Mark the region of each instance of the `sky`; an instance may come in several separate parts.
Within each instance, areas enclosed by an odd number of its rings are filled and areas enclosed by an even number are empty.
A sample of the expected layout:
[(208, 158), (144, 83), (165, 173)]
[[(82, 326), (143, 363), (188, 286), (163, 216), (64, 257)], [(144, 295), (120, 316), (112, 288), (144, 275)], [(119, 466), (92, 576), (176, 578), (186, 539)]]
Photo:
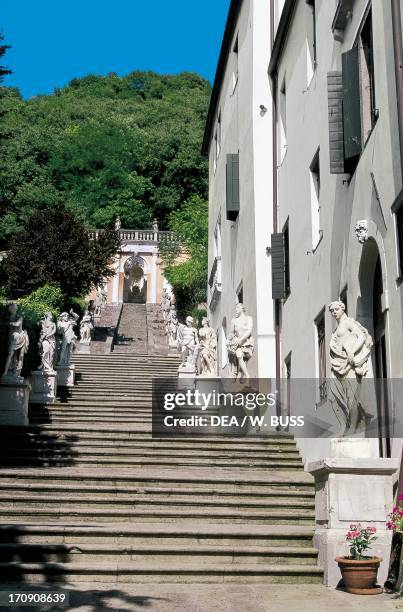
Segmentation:
[(135, 70), (152, 70), (159, 73), (170, 74), (186, 71), (196, 72), (209, 80), (213, 81), (230, 0), (130, 0), (2, 0), (0, 7), (0, 25), (5, 37), (4, 44), (12, 45), (0, 62), (13, 71), (13, 75), (5, 77), (3, 85), (18, 87), (25, 98), (35, 95), (52, 93), (55, 87), (61, 87), (74, 78), (90, 74), (106, 74), (111, 71), (123, 75)]

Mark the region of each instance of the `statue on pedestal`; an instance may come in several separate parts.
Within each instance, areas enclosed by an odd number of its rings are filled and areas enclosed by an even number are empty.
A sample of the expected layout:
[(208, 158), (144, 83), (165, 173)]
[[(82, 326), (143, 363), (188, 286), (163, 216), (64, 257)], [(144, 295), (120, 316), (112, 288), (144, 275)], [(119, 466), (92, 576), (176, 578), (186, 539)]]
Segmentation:
[(162, 292), (161, 301), (161, 307), (164, 321), (166, 322), (168, 317), (168, 314), (171, 308), (171, 297), (166, 288), (164, 288)]
[(343, 414), (343, 435), (352, 434), (364, 429), (369, 416), (361, 405), (360, 399), (362, 378), (366, 376), (368, 372), (370, 355), (373, 342), (369, 333), (359, 322), (346, 315), (344, 302), (334, 301), (327, 307), (337, 323), (337, 328), (332, 334), (330, 342), (330, 363), (333, 376), (330, 386), (331, 394), (339, 409), (336, 414)]
[(53, 319), (53, 316), (51, 312), (47, 312), (44, 317), (40, 322), (41, 328), (40, 336), (38, 345), (39, 345), (41, 356), (41, 364), (38, 369), (48, 373), (54, 373), (54, 366), (56, 346), (56, 325)]
[(178, 341), (178, 328), (179, 324), (175, 307), (172, 306), (168, 315), (166, 326), (166, 330), (168, 335), (168, 339), (169, 347), (173, 348), (177, 347)]
[(205, 316), (202, 320), (202, 327), (198, 330), (200, 347), (198, 352), (199, 356), (199, 361), (198, 368), (200, 376), (208, 376), (215, 377), (217, 374), (217, 336), (215, 330), (211, 327), (208, 319)]
[(77, 338), (74, 332), (74, 328), (76, 325), (79, 317), (71, 308), (70, 313), (64, 312), (59, 316), (57, 327), (59, 338), (59, 355), (58, 366), (70, 366), (72, 354)]
[(253, 328), (253, 318), (245, 313), (245, 307), (240, 303), (236, 306), (234, 318), (231, 321), (231, 327), (230, 334), (227, 341), (227, 346), (229, 359), (233, 375), (235, 379), (246, 380), (250, 378), (246, 364), (253, 354), (254, 346), (254, 342), (252, 334)]
[(193, 370), (195, 369), (196, 353), (198, 346), (198, 335), (197, 330), (193, 325), (193, 317), (187, 316), (184, 324), (179, 324), (178, 331), (178, 347), (182, 357), (182, 362), (179, 369), (188, 369)]
[(6, 360), (3, 376), (18, 380), (22, 380), (21, 373), (24, 359), (29, 347), (29, 338), (27, 332), (22, 328), (23, 322), (23, 317), (17, 314), (17, 305), (12, 303), (9, 307), (10, 317), (9, 325), (10, 331), (8, 354)]
[(88, 309), (86, 309), (82, 318), (80, 325), (80, 343), (82, 344), (89, 345), (91, 342), (91, 335), (94, 325), (93, 327), (92, 317)]
[(107, 301), (107, 294), (103, 287), (98, 287), (96, 290), (96, 298), (95, 298), (93, 306), (94, 310), (94, 316), (96, 317), (100, 317), (102, 308), (106, 305)]

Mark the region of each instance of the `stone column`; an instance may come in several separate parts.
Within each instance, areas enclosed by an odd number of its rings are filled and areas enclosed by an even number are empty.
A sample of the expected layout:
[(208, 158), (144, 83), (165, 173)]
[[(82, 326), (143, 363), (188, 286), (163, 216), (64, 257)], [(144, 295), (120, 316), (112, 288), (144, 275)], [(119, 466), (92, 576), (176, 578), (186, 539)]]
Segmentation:
[(155, 304), (157, 301), (157, 254), (153, 252), (152, 256), (151, 269), (151, 303)]
[[(339, 448), (338, 456), (326, 458), (308, 464), (306, 469), (315, 477), (315, 501), (316, 523), (314, 538), (314, 544), (319, 550), (319, 564), (324, 568), (324, 581), (327, 586), (336, 586), (341, 578), (340, 570), (334, 559), (338, 556), (349, 555), (349, 548), (346, 542), (346, 535), (351, 523), (360, 523), (364, 526), (371, 525), (377, 528), (377, 539), (368, 554), (372, 556), (379, 556), (383, 558), (378, 575), (378, 582), (382, 585), (387, 576), (392, 532), (386, 529), (387, 514), (391, 511), (393, 503), (393, 484), (399, 463), (398, 459), (389, 459), (353, 456), (355, 448), (365, 452), (365, 440), (349, 440), (345, 439)], [(333, 446), (337, 446), (335, 440)]]
[(119, 254), (116, 258), (114, 266), (115, 266), (115, 273), (112, 280), (112, 303), (119, 303), (119, 296), (120, 266), (120, 257)]

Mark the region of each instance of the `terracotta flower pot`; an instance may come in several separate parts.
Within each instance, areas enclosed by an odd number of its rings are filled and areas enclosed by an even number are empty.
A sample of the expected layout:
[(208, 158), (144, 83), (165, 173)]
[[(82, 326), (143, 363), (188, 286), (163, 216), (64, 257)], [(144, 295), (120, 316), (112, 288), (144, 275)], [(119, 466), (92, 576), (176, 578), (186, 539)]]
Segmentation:
[(336, 557), (335, 561), (338, 563), (347, 592), (354, 594), (369, 595), (375, 595), (383, 592), (382, 588), (377, 585), (377, 574), (382, 558), (378, 557), (367, 558), (360, 560), (353, 559), (349, 557)]

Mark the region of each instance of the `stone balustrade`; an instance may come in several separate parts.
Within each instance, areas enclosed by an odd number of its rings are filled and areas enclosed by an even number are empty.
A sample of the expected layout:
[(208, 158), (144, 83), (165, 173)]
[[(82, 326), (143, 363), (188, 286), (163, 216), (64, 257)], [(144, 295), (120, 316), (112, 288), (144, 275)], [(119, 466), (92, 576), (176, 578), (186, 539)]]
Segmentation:
[[(120, 239), (125, 242), (155, 242), (160, 243), (175, 242), (177, 239), (177, 235), (172, 231), (137, 230), (119, 229), (119, 233)], [(97, 229), (89, 232), (90, 239), (97, 240), (99, 236), (100, 230)]]

